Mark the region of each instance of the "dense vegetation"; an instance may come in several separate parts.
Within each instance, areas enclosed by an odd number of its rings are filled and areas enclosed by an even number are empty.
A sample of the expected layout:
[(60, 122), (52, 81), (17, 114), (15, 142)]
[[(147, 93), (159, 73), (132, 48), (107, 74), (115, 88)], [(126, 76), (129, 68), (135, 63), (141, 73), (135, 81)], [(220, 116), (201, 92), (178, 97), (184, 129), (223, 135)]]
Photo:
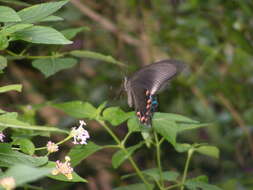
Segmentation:
[[(6, 189), (12, 189), (11, 184), (22, 189), (103, 189), (107, 190), (144, 189), (236, 190), (252, 189), (253, 155), (252, 125), (253, 121), (253, 103), (252, 99), (253, 47), (253, 0), (233, 0), (229, 1), (215, 0), (210, 1), (192, 0), (89, 0), (85, 1), (79, 0), (42, 1), (34, 0), (0, 0), (0, 127), (1, 131), (0, 136), (0, 185)], [(187, 65), (185, 69), (159, 97), (159, 112), (154, 115), (153, 128), (149, 129), (139, 125), (135, 115), (129, 107), (125, 96), (119, 96), (124, 76), (129, 75), (140, 67), (165, 58), (171, 58), (183, 61)], [(66, 167), (64, 173), (62, 165)]]

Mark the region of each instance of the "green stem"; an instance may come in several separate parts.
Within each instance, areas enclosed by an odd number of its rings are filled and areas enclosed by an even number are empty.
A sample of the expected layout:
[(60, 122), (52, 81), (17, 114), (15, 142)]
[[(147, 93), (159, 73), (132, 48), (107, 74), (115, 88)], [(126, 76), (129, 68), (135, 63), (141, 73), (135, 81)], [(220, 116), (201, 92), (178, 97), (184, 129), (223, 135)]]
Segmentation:
[(17, 54), (11, 51), (7, 50), (5, 51), (10, 55), (14, 57), (16, 57), (20, 59), (41, 59), (56, 58), (63, 57), (64, 55), (64, 53), (61, 53), (60, 55), (60, 53), (48, 56), (36, 56), (24, 55), (21, 53), (22, 54)]
[[(67, 136), (64, 140), (63, 138), (63, 140), (58, 142), (58, 143), (55, 144), (58, 145), (59, 145), (67, 141), (72, 138), (72, 135)], [(36, 152), (38, 150), (42, 150), (47, 149), (47, 146), (43, 147), (35, 148)]]
[[(98, 122), (102, 125), (115, 141), (119, 146), (125, 153), (126, 154), (128, 155), (128, 152), (124, 145), (124, 143), (123, 145), (119, 139), (110, 128), (106, 125), (104, 121), (98, 120)], [(138, 167), (135, 162), (131, 156), (129, 156), (128, 159), (135, 170), (137, 174), (141, 179), (147, 187), (147, 188), (151, 190), (152, 189), (150, 184), (148, 182), (143, 175), (141, 171)]]
[(194, 152), (194, 149), (191, 149), (188, 151), (187, 158), (185, 166), (182, 180), (181, 185), (182, 183), (181, 190), (184, 190), (184, 186), (186, 179), (188, 171), (190, 161), (192, 156)]
[(175, 184), (170, 186), (165, 189), (168, 190), (178, 187), (179, 187), (183, 184), (178, 183), (180, 184)]
[(155, 144), (156, 148), (156, 153), (157, 163), (159, 171), (160, 178), (159, 182), (160, 180), (159, 184), (160, 183), (163, 189), (164, 186), (162, 174), (161, 158), (160, 148), (160, 144), (157, 133), (155, 131), (154, 133), (155, 138), (156, 146)]

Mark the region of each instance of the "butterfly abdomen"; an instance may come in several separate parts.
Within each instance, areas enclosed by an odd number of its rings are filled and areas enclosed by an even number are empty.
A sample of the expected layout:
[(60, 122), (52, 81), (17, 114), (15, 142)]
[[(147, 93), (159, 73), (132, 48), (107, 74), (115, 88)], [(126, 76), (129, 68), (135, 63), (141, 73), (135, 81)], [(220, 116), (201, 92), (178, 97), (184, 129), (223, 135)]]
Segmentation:
[(139, 120), (142, 124), (149, 125), (151, 123), (152, 117), (154, 113), (157, 109), (158, 105), (158, 102), (156, 96), (151, 94), (149, 90), (147, 90), (146, 93), (146, 107), (142, 110), (137, 110), (136, 114), (139, 119)]

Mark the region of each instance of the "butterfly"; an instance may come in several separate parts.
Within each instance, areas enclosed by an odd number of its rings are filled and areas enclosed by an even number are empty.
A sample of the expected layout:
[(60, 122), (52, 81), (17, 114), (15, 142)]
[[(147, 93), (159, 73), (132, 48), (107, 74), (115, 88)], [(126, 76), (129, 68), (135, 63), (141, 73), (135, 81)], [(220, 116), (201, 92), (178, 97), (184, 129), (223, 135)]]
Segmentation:
[(136, 72), (129, 78), (125, 77), (124, 84), (124, 88), (127, 94), (128, 102), (129, 107), (134, 107), (138, 118), (141, 123), (147, 125), (151, 125), (152, 117), (158, 106), (157, 95), (160, 92), (167, 86), (169, 80), (170, 80), (182, 71), (184, 67), (184, 65), (182, 62), (174, 60), (163, 60), (153, 63), (142, 68)]

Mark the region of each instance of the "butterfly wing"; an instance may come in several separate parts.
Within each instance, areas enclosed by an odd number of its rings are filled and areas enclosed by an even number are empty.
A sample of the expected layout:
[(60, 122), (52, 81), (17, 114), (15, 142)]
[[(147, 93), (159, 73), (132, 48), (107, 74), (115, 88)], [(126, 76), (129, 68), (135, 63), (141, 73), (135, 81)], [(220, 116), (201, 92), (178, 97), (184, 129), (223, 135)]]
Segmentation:
[(131, 98), (131, 105), (134, 106), (138, 116), (142, 123), (146, 123), (151, 121), (152, 111), (158, 106), (153, 104), (154, 100), (157, 93), (164, 88), (169, 80), (175, 76), (182, 71), (183, 67), (183, 63), (173, 60), (163, 60), (144, 67), (138, 71), (127, 81), (127, 85), (128, 99)]

